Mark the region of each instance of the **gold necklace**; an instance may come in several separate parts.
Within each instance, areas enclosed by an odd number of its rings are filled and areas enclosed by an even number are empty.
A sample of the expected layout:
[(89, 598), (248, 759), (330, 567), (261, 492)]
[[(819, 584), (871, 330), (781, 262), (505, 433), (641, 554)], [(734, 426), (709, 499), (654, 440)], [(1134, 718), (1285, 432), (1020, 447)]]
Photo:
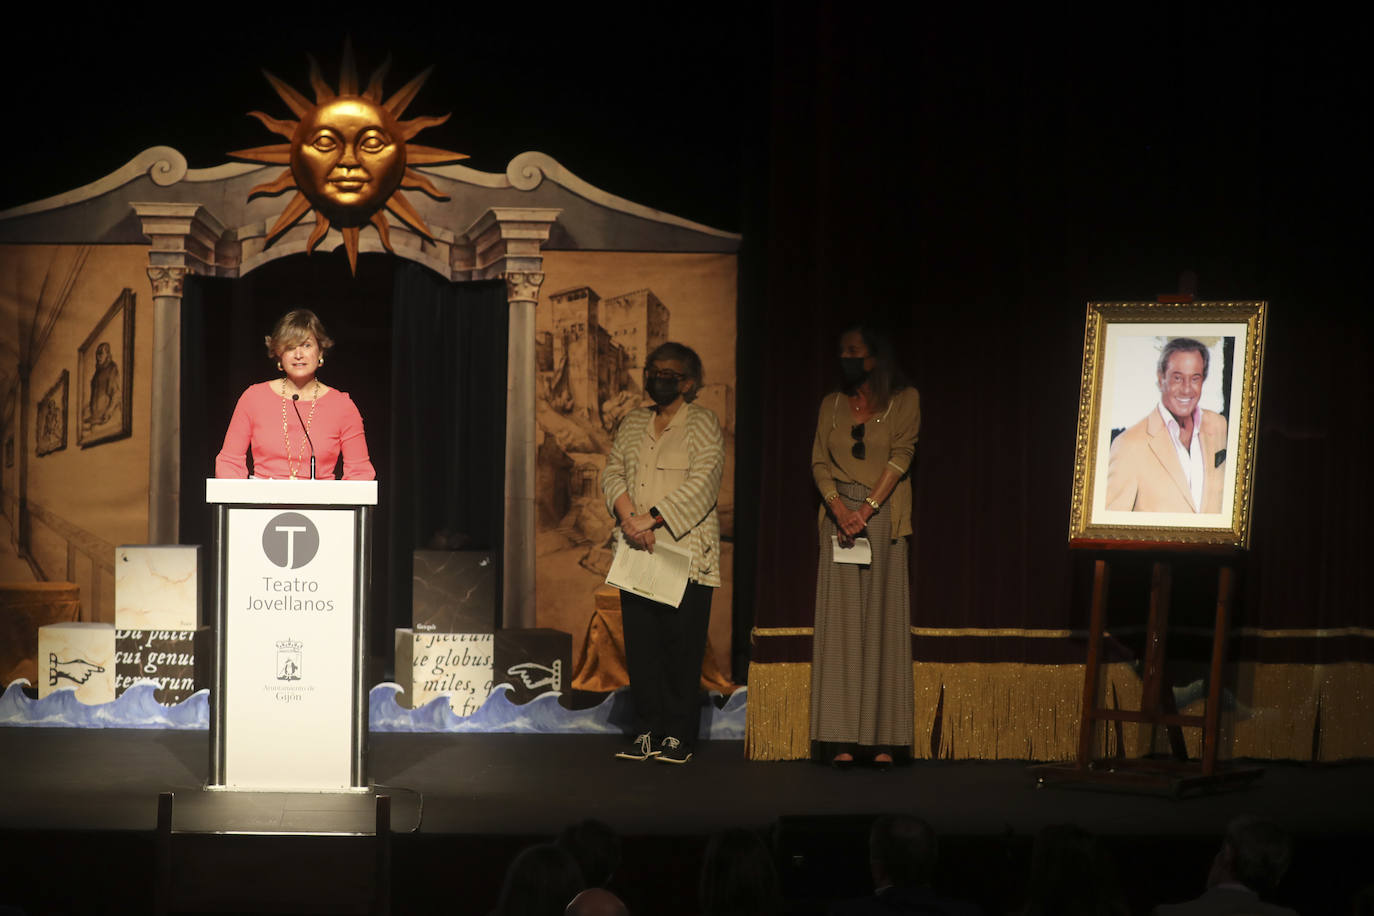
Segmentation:
[(281, 403), (282, 421), (282, 429), (290, 477), (293, 481), (298, 478), (298, 460), (304, 460), (307, 454), (308, 436), (318, 398), (320, 384), (316, 378), (312, 390), (311, 407), (304, 426), (305, 436), (302, 441), (298, 457), (293, 457), (288, 425), (287, 412), (286, 381), (282, 380), (282, 399)]

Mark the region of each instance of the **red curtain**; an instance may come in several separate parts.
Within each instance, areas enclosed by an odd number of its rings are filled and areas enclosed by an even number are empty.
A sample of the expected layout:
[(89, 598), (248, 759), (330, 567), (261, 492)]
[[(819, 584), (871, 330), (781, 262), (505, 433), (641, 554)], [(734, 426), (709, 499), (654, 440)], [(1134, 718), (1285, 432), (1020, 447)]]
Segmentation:
[[(1348, 187), (1367, 183), (1359, 151), (1369, 124), (1339, 80), (1354, 64), (1311, 46), (1282, 41), (1292, 30), (1259, 10), (1243, 21), (1213, 22), (1198, 12), (1142, 23), (1107, 49), (1090, 22), (1045, 20), (1043, 7), (983, 23), (968, 13), (826, 3), (775, 9), (766, 188), (755, 197), (759, 234), (741, 296), (741, 401), (759, 426), (757, 479), (740, 482), (758, 493), (753, 623), (758, 628), (806, 627), (812, 618), (818, 500), (807, 466), (817, 406), (836, 381), (836, 338), (849, 321), (870, 316), (892, 327), (901, 360), (923, 395), (923, 429), (914, 467), (913, 621), (918, 627), (1078, 628), (1086, 626), (1091, 558), (1068, 549), (1068, 520), (1085, 306), (1089, 299), (1148, 299), (1175, 291), (1182, 270), (1197, 271), (1200, 299), (1268, 299), (1270, 324), (1262, 393), (1251, 550), (1243, 559), (1236, 624), (1244, 629), (1374, 627), (1374, 602), (1363, 558), (1370, 509), (1368, 276)], [(916, 657), (947, 661), (1082, 661), (1082, 644), (1073, 640), (979, 639), (916, 640)], [(1366, 635), (1257, 640), (1241, 631), (1236, 650), (1266, 661), (1370, 660), (1374, 641)], [(1175, 575), (1174, 621), (1208, 626), (1215, 599), (1214, 561), (1182, 562)], [(1144, 623), (1147, 558), (1115, 559), (1112, 622)], [(755, 639), (755, 662), (809, 661), (809, 636), (779, 634)], [(1261, 65), (1245, 71), (1191, 66), (1238, 39), (1257, 49)]]

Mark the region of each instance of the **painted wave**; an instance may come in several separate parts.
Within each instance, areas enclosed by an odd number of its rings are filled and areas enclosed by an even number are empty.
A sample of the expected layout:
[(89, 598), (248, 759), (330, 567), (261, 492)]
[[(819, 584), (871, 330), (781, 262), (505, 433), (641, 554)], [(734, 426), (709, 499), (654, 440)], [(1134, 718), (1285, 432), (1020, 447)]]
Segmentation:
[[(574, 710), (559, 705), (559, 693), (546, 693), (521, 706), (508, 700), (509, 685), (499, 684), (483, 705), (469, 717), (456, 716), (444, 695), (417, 709), (404, 709), (396, 700), (402, 689), (397, 683), (384, 682), (369, 691), (371, 732), (509, 733), (516, 734), (626, 734), (632, 722), (628, 690), (615, 691), (594, 707)], [(155, 700), (156, 682), (138, 681), (113, 702), (88, 706), (76, 699), (74, 688), (60, 689), (40, 700), (31, 698), (23, 689), (29, 682), (17, 680), (8, 685), (0, 699), (0, 726), (207, 730), (209, 718), (209, 690), (202, 690), (172, 707)], [(720, 740), (743, 739), (748, 690), (742, 686), (718, 709), (719, 694), (711, 694), (711, 702), (703, 703), (700, 730), (701, 737)]]
[(725, 702), (722, 708), (717, 709), (714, 700), (721, 695), (713, 691), (711, 695), (712, 701), (704, 711), (700, 734), (714, 740), (743, 740), (745, 736), (745, 727), (747, 707), (747, 686), (739, 686)]
[[(439, 696), (415, 710), (399, 706), (396, 698), (403, 691), (399, 684), (387, 682), (375, 686), (370, 693), (370, 730), (376, 732), (432, 732), (544, 734), (626, 734), (631, 722), (628, 691), (623, 689), (610, 694), (598, 705), (578, 711), (560, 706), (558, 693), (546, 693), (522, 705), (513, 704), (508, 697), (509, 685), (499, 684), (477, 712), (465, 718), (454, 714), (446, 697)], [(738, 740), (743, 738), (747, 688), (740, 688), (717, 710), (715, 701), (720, 695), (712, 693), (712, 702), (703, 705), (700, 735), (719, 740)]]
[(199, 691), (174, 706), (165, 706), (154, 699), (158, 684), (151, 680), (136, 682), (112, 702), (90, 705), (80, 702), (75, 695), (75, 688), (61, 688), (41, 699), (33, 699), (22, 689), (29, 683), (21, 679), (10, 683), (0, 698), (0, 725), (37, 727), (207, 730), (209, 717), (208, 690)]

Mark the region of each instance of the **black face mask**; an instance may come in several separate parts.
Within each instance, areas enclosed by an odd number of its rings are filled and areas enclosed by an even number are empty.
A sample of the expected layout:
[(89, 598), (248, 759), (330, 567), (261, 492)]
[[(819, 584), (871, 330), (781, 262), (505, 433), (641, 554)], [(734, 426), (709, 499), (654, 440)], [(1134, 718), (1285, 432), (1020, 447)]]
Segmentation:
[(661, 407), (671, 403), (679, 396), (678, 380), (673, 378), (651, 377), (646, 382), (646, 392), (657, 406)]
[(842, 373), (847, 387), (856, 387), (864, 382), (870, 374), (864, 367), (865, 358), (853, 357), (841, 357), (840, 361)]

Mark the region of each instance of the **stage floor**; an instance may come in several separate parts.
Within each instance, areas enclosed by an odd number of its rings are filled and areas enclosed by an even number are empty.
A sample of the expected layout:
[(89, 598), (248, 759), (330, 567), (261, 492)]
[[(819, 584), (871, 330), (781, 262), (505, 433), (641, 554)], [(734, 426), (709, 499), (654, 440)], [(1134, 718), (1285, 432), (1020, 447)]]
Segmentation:
[[(1035, 833), (1045, 825), (1072, 822), (1102, 838), (1115, 860), (1134, 914), (1146, 914), (1155, 903), (1187, 899), (1199, 892), (1228, 819), (1248, 812), (1275, 818), (1295, 835), (1297, 853), (1279, 899), (1306, 915), (1347, 912), (1354, 891), (1368, 883), (1367, 865), (1374, 846), (1374, 762), (1327, 765), (1264, 764), (1264, 778), (1245, 790), (1188, 799), (1037, 786), (1033, 771), (1020, 762), (923, 761), (889, 771), (841, 772), (805, 762), (747, 762), (739, 741), (705, 741), (686, 767), (613, 760), (621, 740), (613, 736), (379, 733), (371, 736), (371, 778), (392, 797), (391, 911), (487, 914), (496, 901), (505, 867), (524, 846), (551, 839), (566, 825), (591, 816), (605, 821), (624, 837), (623, 861), (614, 885), (638, 915), (687, 916), (696, 912), (696, 880), (707, 836), (725, 827), (742, 826), (767, 831), (792, 916), (820, 916), (832, 901), (869, 892), (866, 833), (874, 814), (912, 812), (928, 820), (941, 836), (938, 888), (977, 901), (990, 914), (1017, 910)], [(371, 833), (375, 811), (369, 794), (205, 793), (209, 734), (196, 731), (0, 727), (0, 849), (0, 904), (18, 904), (31, 913), (146, 913), (153, 873), (158, 793), (176, 792), (173, 824), (180, 831), (324, 834)], [(330, 886), (336, 877), (332, 858), (308, 844), (333, 842), (332, 837), (287, 840), (317, 886)], [(248, 840), (265, 863), (281, 856), (273, 836)]]
[[(392, 826), (397, 833), (546, 836), (581, 818), (598, 817), (626, 835), (705, 835), (728, 826), (768, 826), (781, 817), (822, 818), (909, 811), (925, 818), (943, 835), (1032, 834), (1045, 824), (1071, 822), (1102, 835), (1219, 835), (1230, 818), (1246, 812), (1277, 817), (1295, 834), (1366, 833), (1374, 829), (1374, 762), (1316, 765), (1266, 763), (1264, 777), (1248, 789), (1186, 800), (1079, 789), (1039, 788), (1028, 766), (1020, 762), (920, 761), (888, 772), (838, 771), (805, 762), (749, 762), (739, 741), (706, 741), (686, 767), (612, 759), (622, 740), (608, 736), (400, 734), (371, 735), (371, 776), (392, 798)], [(0, 727), (0, 831), (152, 831), (156, 825), (157, 795), (165, 791), (177, 792), (177, 827), (214, 830), (213, 818), (224, 818), (221, 829), (331, 831), (356, 822), (371, 827), (367, 796), (259, 796), (248, 792), (238, 806), (223, 800), (226, 793), (203, 793), (208, 756), (206, 731), (182, 731)]]

